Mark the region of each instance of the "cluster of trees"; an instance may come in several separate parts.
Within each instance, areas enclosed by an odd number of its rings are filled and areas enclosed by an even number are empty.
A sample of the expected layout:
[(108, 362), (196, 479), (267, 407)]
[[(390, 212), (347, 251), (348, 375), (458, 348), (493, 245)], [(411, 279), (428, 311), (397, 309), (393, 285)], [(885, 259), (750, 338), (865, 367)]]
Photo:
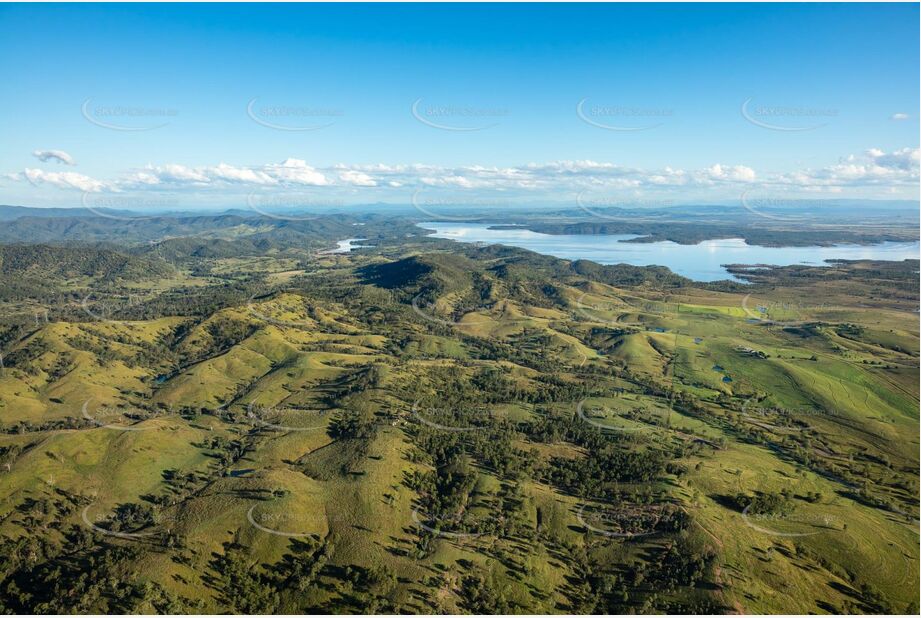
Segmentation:
[(651, 449), (641, 450), (628, 450), (610, 446), (602, 452), (590, 452), (585, 459), (554, 457), (542, 471), (542, 479), (549, 483), (575, 495), (588, 498), (609, 499), (618, 496), (617, 482), (647, 482), (659, 478), (664, 471), (665, 460), (662, 454)]
[(498, 585), (486, 574), (475, 572), (464, 577), (462, 581), (462, 595), (466, 610), (474, 614), (483, 615), (509, 614), (513, 612), (513, 607), (507, 598), (507, 592)]
[[(683, 449), (671, 450), (652, 446), (633, 436), (602, 431), (572, 414), (552, 414), (552, 406), (538, 406), (533, 419), (517, 423), (482, 412), (485, 402), (518, 402), (535, 399), (534, 391), (522, 398), (519, 385), (512, 389), (509, 377), (497, 370), (474, 370), (467, 381), (453, 369), (432, 368), (411, 385), (409, 399), (421, 392), (424, 411), (426, 402), (449, 411), (447, 417), (431, 420), (468, 431), (448, 431), (422, 423), (409, 425), (409, 435), (433, 470), (408, 472), (405, 483), (419, 495), (420, 514), (437, 514), (425, 522), (429, 528), (457, 533), (477, 533), (499, 538), (529, 539), (529, 543), (543, 542), (557, 548), (558, 540), (524, 514), (525, 498), (508, 494), (506, 487), (519, 487), (522, 480), (530, 477), (572, 494), (630, 508), (628, 504), (644, 504), (653, 498), (619, 490), (620, 483), (645, 485), (662, 477), (668, 467), (674, 474), (684, 469), (671, 458), (683, 456)], [(712, 551), (686, 540), (672, 540), (653, 565), (638, 566), (635, 573), (619, 574), (587, 555), (572, 562), (586, 568), (587, 588), (571, 591), (575, 612), (584, 612), (716, 608), (705, 592), (693, 596), (687, 607), (676, 605), (676, 587), (694, 588), (707, 577), (714, 557)], [(467, 610), (477, 612), (514, 611), (515, 607), (489, 573), (473, 572), (463, 577), (461, 594)], [(565, 380), (555, 374), (535, 380), (538, 389), (548, 385), (546, 400), (565, 400), (588, 393), (605, 392), (602, 379), (590, 387), (577, 380)], [(676, 539), (689, 528), (689, 518), (682, 510), (666, 508), (649, 517), (648, 524), (666, 538)], [(520, 439), (548, 443), (567, 442), (582, 448), (584, 458), (553, 457), (546, 459), (513, 446)], [(484, 499), (475, 492), (477, 475), (487, 473), (501, 478), (500, 500), (489, 503), (490, 516), (486, 522), (470, 515)], [(439, 538), (429, 530), (420, 530), (416, 551), (420, 558), (431, 554)], [(505, 557), (500, 544), (493, 550), (510, 570), (517, 571), (514, 557)], [(593, 544), (613, 546), (623, 541), (594, 535)], [(437, 384), (437, 395), (428, 390), (430, 384)]]
[(47, 535), (0, 540), (0, 612), (23, 614), (76, 614), (183, 613), (196, 610), (196, 605), (167, 592), (157, 585), (140, 579), (135, 568), (139, 553), (135, 547), (109, 545), (101, 536), (80, 525), (59, 529), (63, 539), (59, 544)]
[[(220, 592), (223, 604), (233, 613), (265, 614), (370, 613), (392, 613), (398, 610), (396, 573), (385, 564), (362, 567), (355, 565), (341, 567), (329, 564), (336, 547), (336, 539), (312, 537), (292, 541), (287, 554), (268, 570), (249, 557), (252, 549), (235, 543), (225, 544), (223, 553), (215, 558), (211, 566), (216, 576), (214, 583)], [(327, 594), (334, 588), (336, 595)], [(329, 581), (335, 582), (332, 588)]]
[(15, 368), (33, 376), (39, 374), (41, 370), (35, 361), (51, 350), (51, 346), (40, 336), (31, 339), (28, 343), (5, 355), (3, 360), (4, 364), (4, 368)]
[(735, 496), (734, 501), (739, 510), (743, 510), (748, 509), (747, 512), (753, 515), (770, 515), (787, 514), (795, 508), (792, 491), (788, 489), (785, 489), (780, 492), (759, 492), (752, 496), (744, 493), (740, 493)]
[(36, 433), (68, 429), (84, 429), (97, 427), (98, 425), (92, 421), (84, 418), (68, 417), (37, 423), (29, 421), (20, 421), (11, 425), (5, 425), (0, 429), (0, 433), (13, 434), (18, 435), (32, 433)]
[(217, 557), (211, 566), (218, 575), (218, 584), (222, 592), (222, 603), (233, 613), (262, 614), (270, 614), (275, 612), (279, 602), (279, 595), (268, 574), (263, 573), (256, 563), (250, 559), (245, 547), (233, 543), (225, 545), (225, 552)]

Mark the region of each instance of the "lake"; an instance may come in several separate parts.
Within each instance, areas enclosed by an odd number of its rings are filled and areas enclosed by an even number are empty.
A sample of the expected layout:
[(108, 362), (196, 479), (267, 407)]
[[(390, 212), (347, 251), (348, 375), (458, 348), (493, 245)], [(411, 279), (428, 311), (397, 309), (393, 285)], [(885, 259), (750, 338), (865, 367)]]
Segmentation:
[(900, 260), (919, 257), (919, 242), (886, 242), (874, 245), (843, 244), (825, 247), (767, 247), (747, 244), (743, 239), (729, 239), (709, 240), (693, 245), (683, 245), (668, 241), (648, 243), (635, 243), (623, 242), (638, 237), (634, 235), (550, 235), (523, 229), (489, 229), (492, 224), (483, 224), (448, 222), (428, 222), (418, 224), (422, 228), (435, 230), (434, 237), (464, 242), (477, 242), (513, 246), (569, 260), (585, 259), (604, 264), (628, 264), (636, 266), (658, 265), (667, 267), (675, 273), (696, 281), (739, 280), (728, 273), (722, 264), (766, 264), (782, 266), (797, 264), (823, 266), (826, 259), (844, 259)]
[(336, 241), (338, 246), (334, 249), (327, 250), (321, 253), (331, 254), (348, 253), (355, 249), (366, 248), (368, 246), (355, 244), (355, 243), (367, 240), (366, 238), (350, 238), (338, 241)]

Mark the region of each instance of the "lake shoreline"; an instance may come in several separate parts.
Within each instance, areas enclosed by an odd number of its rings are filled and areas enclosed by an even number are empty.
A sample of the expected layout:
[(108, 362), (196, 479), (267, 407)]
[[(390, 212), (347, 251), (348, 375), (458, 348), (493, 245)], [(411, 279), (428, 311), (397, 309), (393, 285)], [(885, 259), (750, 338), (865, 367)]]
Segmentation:
[(699, 282), (732, 281), (738, 283), (747, 283), (729, 270), (743, 266), (828, 266), (830, 260), (868, 260), (899, 261), (919, 258), (919, 242), (905, 242), (885, 241), (871, 245), (839, 243), (828, 246), (792, 246), (778, 247), (750, 244), (742, 237), (703, 240), (694, 244), (683, 244), (668, 240), (635, 241), (641, 237), (635, 234), (545, 234), (524, 227), (483, 223), (425, 222), (416, 225), (430, 232), (431, 237), (470, 243), (502, 244), (570, 260), (586, 259), (602, 264), (628, 264), (634, 266), (663, 266), (677, 274)]

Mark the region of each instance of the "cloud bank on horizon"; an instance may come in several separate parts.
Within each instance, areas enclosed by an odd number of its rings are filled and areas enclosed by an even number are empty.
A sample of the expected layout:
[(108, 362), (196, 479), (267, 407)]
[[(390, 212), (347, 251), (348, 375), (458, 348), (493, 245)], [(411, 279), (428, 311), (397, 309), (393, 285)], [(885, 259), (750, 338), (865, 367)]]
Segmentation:
[[(607, 192), (628, 197), (679, 198), (689, 190), (713, 191), (714, 200), (737, 194), (740, 189), (784, 194), (805, 193), (838, 197), (872, 189), (873, 194), (894, 197), (911, 194), (921, 179), (921, 149), (903, 148), (889, 153), (873, 147), (860, 155), (850, 155), (823, 167), (784, 173), (760, 173), (748, 166), (716, 163), (702, 169), (688, 170), (671, 167), (647, 169), (591, 160), (532, 163), (510, 167), (470, 165), (453, 167), (423, 164), (336, 165), (316, 168), (301, 159), (289, 158), (281, 162), (244, 166), (222, 163), (206, 166), (190, 166), (176, 163), (150, 164), (140, 169), (128, 170), (113, 178), (101, 179), (77, 172), (30, 168), (6, 174), (6, 179), (31, 184), (34, 188), (50, 187), (61, 190), (91, 193), (144, 193), (177, 192), (232, 196), (248, 191), (279, 193), (309, 189), (331, 196), (353, 195), (353, 202), (395, 201), (405, 203), (407, 191), (448, 191), (460, 199), (496, 195), (523, 198), (570, 195), (580, 192)], [(72, 164), (73, 158), (60, 151), (44, 151), (44, 158), (36, 151), (38, 159)]]

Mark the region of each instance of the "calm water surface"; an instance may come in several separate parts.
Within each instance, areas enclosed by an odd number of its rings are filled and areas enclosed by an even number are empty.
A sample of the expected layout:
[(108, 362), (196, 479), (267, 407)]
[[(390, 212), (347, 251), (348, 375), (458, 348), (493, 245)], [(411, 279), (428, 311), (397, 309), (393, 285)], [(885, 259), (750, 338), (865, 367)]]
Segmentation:
[(335, 254), (340, 253), (348, 253), (355, 249), (365, 248), (369, 247), (365, 245), (355, 244), (356, 243), (367, 240), (366, 238), (351, 238), (337, 241), (337, 248), (328, 250), (327, 253), (331, 253)]
[(436, 230), (432, 236), (464, 242), (480, 242), (518, 247), (568, 260), (585, 259), (604, 264), (628, 264), (638, 266), (656, 265), (665, 266), (676, 273), (696, 281), (737, 280), (721, 265), (726, 264), (765, 264), (781, 266), (799, 264), (823, 266), (828, 259), (847, 259), (900, 260), (919, 257), (919, 242), (887, 242), (867, 246), (844, 244), (827, 247), (766, 247), (746, 244), (743, 239), (708, 240), (695, 245), (683, 245), (668, 241), (649, 243), (630, 243), (622, 241), (638, 237), (633, 235), (550, 235), (522, 229), (489, 230), (490, 224), (482, 224), (447, 222), (419, 223), (422, 228)]

